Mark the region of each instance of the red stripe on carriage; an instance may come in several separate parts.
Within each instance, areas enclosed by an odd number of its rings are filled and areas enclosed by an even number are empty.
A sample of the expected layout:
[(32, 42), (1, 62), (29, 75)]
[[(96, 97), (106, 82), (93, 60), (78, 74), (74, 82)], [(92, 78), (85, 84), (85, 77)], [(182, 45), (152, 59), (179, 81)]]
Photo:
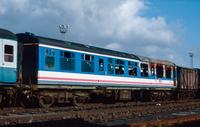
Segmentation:
[(156, 85), (172, 85), (173, 87), (173, 84), (165, 83), (152, 83), (140, 82), (136, 82), (122, 81), (114, 81), (104, 80), (100, 80), (86, 79), (81, 79), (67, 78), (63, 78), (49, 77), (38, 77), (38, 80), (60, 80), (69, 81), (73, 81), (88, 82), (93, 82), (108, 83), (113, 83), (128, 84), (141, 84)]

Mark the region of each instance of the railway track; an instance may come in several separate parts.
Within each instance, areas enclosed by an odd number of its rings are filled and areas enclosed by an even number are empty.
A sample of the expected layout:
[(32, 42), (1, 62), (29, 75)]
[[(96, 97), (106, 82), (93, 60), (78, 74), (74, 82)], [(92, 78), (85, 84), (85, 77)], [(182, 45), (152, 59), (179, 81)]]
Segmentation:
[[(200, 123), (199, 120), (200, 122), (200, 114), (196, 114), (196, 115), (183, 116), (179, 117), (168, 118), (164, 119), (149, 121), (142, 122), (136, 123), (127, 124), (127, 127), (129, 126), (130, 127), (153, 127), (166, 126), (170, 127), (168, 126), (189, 126), (188, 123), (195, 122), (196, 122)], [(191, 123), (190, 126), (192, 125)], [(124, 124), (123, 126), (125, 126)]]
[(10, 110), (10, 109), (0, 111), (0, 125), (14, 125), (18, 124), (42, 122), (53, 121), (65, 120), (74, 119), (80, 119), (85, 123), (93, 123), (104, 122), (113, 121), (119, 119), (130, 118), (146, 116), (154, 114), (160, 114), (170, 112), (189, 110), (195, 109), (196, 108), (200, 108), (200, 99), (195, 99), (197, 100), (192, 100), (176, 101), (178, 102), (172, 101), (170, 104), (170, 101), (166, 102), (162, 102), (162, 104), (161, 104), (157, 102), (137, 103), (129, 103), (107, 104), (109, 105), (95, 104), (87, 105), (75, 107), (61, 107), (49, 108), (45, 109), (45, 108), (23, 109), (14, 109)]

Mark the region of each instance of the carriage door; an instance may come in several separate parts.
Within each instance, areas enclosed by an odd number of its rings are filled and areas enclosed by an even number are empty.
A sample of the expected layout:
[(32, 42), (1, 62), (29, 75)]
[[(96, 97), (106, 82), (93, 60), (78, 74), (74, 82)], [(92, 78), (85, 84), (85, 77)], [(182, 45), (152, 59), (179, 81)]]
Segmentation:
[(1, 82), (8, 82), (12, 83), (16, 82), (17, 70), (17, 41), (12, 40), (8, 40), (4, 39), (2, 40), (3, 44), (2, 42), (2, 47), (0, 48), (2, 48), (1, 52), (2, 56), (2, 61), (1, 65), (2, 67)]
[(98, 61), (99, 65), (98, 64), (99, 71), (98, 69), (98, 74), (103, 75), (105, 75), (105, 59), (101, 57), (98, 57)]

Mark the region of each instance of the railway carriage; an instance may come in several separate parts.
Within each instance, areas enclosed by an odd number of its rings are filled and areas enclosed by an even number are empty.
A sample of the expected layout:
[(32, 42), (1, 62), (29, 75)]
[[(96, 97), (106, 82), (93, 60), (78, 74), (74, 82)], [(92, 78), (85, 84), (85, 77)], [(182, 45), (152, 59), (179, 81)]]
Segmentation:
[(194, 68), (190, 68), (182, 67), (178, 66), (177, 69), (177, 80), (178, 78), (177, 90), (179, 94), (178, 93), (178, 98), (184, 98), (191, 97), (189, 98), (194, 97), (194, 98), (200, 95), (198, 95), (199, 91), (199, 85), (200, 87), (199, 81), (200, 75), (199, 77), (200, 72), (199, 74), (199, 69)]
[(31, 33), (20, 33), (16, 35), (9, 31), (4, 29), (0, 29), (0, 103), (8, 102), (15, 105), (17, 101), (20, 101), (22, 105), (27, 106), (39, 105), (41, 107), (50, 107), (54, 102), (61, 103), (68, 103), (72, 102), (75, 105), (80, 105), (92, 98), (99, 97), (99, 95), (119, 101), (134, 100), (151, 101), (172, 99), (176, 98), (177, 99), (188, 97), (195, 97), (199, 92), (199, 69), (195, 69), (180, 67), (171, 62), (162, 60), (155, 59), (127, 53), (85, 45), (67, 41), (63, 41), (34, 35)]
[(120, 100), (127, 100), (150, 97), (150, 99), (156, 99), (166, 97), (164, 98), (169, 98), (173, 92), (171, 91), (177, 89), (176, 64), (167, 61), (159, 60), (140, 56), (101, 48), (70, 42), (57, 40), (38, 36), (30, 33), (23, 34), (17, 34), (20, 49), (19, 54), (22, 60), (22, 64), (18, 67), (23, 69), (19, 73), (23, 76), (18, 80), (22, 81), (23, 86), (32, 90), (24, 92), (27, 98), (31, 96), (38, 99), (41, 106), (44, 107), (51, 105), (55, 100), (59, 102), (68, 102), (71, 98), (76, 106), (81, 104), (90, 98), (90, 94), (104, 94), (108, 96), (114, 96), (115, 99)]
[[(14, 93), (16, 92), (15, 89), (17, 86), (18, 85), (17, 80), (17, 44), (18, 46), (17, 38), (15, 34), (9, 31), (4, 29), (0, 29), (0, 103), (2, 103), (3, 99), (8, 97), (13, 98)], [(9, 103), (11, 103), (11, 99), (8, 99)]]

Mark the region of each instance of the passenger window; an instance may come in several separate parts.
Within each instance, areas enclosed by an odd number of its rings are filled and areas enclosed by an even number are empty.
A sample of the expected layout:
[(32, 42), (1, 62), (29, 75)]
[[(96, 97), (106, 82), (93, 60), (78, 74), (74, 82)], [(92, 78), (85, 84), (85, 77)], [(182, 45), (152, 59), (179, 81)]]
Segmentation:
[(60, 51), (60, 70), (66, 70), (75, 71), (75, 53), (63, 51)]
[(154, 76), (155, 72), (154, 65), (155, 64), (151, 63), (151, 76)]
[(132, 62), (130, 60), (128, 64), (129, 66), (128, 70), (129, 68), (129, 75), (132, 76), (137, 76), (137, 63), (136, 62)]
[(114, 74), (114, 62), (112, 58), (108, 58), (108, 74)]
[(124, 61), (123, 60), (115, 59), (115, 74), (120, 75), (124, 75), (125, 71), (124, 66)]
[(82, 54), (81, 57), (82, 58), (81, 63), (81, 68), (82, 72), (94, 72), (94, 56), (90, 55)]
[(157, 74), (157, 78), (163, 78), (163, 65), (157, 64), (156, 66)]
[(173, 67), (173, 78), (176, 78), (175, 67)]
[(55, 50), (51, 49), (45, 49), (45, 68), (48, 69), (55, 69)]
[(104, 70), (104, 66), (103, 59), (99, 59), (99, 71), (103, 71)]
[(141, 63), (141, 76), (144, 77), (148, 77), (148, 64), (145, 64)]
[(166, 77), (167, 79), (171, 79), (172, 78), (171, 71), (171, 67), (170, 66), (166, 66), (165, 69), (166, 73)]
[(14, 50), (13, 52), (13, 46), (7, 45), (5, 45), (4, 52), (4, 61), (7, 62), (13, 62), (13, 54)]

